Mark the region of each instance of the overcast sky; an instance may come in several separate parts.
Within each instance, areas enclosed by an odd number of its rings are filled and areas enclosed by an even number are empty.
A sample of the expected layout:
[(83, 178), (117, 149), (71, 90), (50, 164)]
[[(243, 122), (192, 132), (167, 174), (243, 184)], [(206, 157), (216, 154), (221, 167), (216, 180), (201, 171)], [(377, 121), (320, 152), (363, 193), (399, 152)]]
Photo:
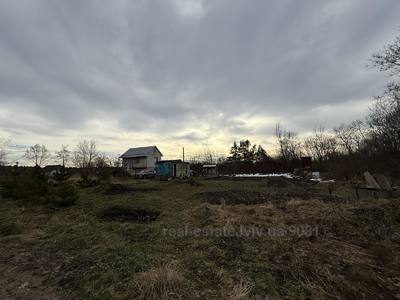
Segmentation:
[(400, 17), (400, 0), (334, 0), (330, 1), (306, 0), (172, 0), (86, 1), (79, 0), (49, 1), (29, 0), (0, 0), (0, 137), (11, 139), (9, 160), (16, 160), (27, 146), (37, 143), (44, 144), (53, 151), (63, 144), (69, 144), (71, 149), (80, 139), (95, 139), (100, 150), (118, 154), (133, 146), (157, 145), (167, 158), (179, 157), (183, 145), (189, 154), (206, 147), (218, 153), (226, 153), (234, 139), (247, 138), (272, 150), (274, 129), (277, 122), (300, 133), (308, 133), (321, 124), (328, 128), (365, 116), (372, 97), (382, 92), (388, 76), (366, 66), (372, 54), (399, 35)]

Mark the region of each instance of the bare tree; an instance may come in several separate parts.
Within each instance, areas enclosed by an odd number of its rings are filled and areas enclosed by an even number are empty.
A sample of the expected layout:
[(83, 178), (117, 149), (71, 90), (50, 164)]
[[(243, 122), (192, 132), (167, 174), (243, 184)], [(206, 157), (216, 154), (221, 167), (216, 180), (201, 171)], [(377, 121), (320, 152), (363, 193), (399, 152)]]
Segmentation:
[(111, 166), (119, 168), (122, 167), (122, 159), (118, 156), (114, 156), (116, 157), (113, 157), (109, 160), (111, 160)]
[(217, 164), (221, 164), (225, 163), (227, 159), (226, 156), (222, 155), (220, 155), (219, 157), (218, 155), (217, 162), (216, 160)]
[(107, 154), (103, 152), (101, 153), (97, 153), (99, 154), (95, 157), (94, 162), (95, 167), (99, 168), (103, 168), (108, 167), (112, 165), (112, 161), (111, 160), (107, 155)]
[(316, 160), (321, 161), (326, 160), (333, 157), (337, 152), (337, 141), (335, 137), (331, 134), (325, 131), (323, 127), (318, 128), (320, 129), (315, 130), (314, 135), (305, 139), (304, 144), (304, 148), (307, 154), (311, 156)]
[(67, 164), (70, 158), (70, 154), (71, 154), (69, 150), (68, 149), (68, 145), (62, 145), (60, 150), (55, 153), (56, 154), (56, 158), (60, 161), (63, 167), (65, 167)]
[(96, 143), (96, 142), (92, 140), (88, 141), (86, 140), (82, 140), (84, 141), (79, 142), (74, 152), (73, 153), (73, 159), (72, 157), (73, 162), (76, 167), (85, 168), (89, 168), (93, 166), (94, 165), (94, 161), (98, 154)]
[(2, 166), (6, 164), (7, 163), (6, 160), (7, 153), (4, 149), (8, 142), (8, 141), (4, 139), (0, 139), (0, 166)]
[(6, 155), (7, 155), (5, 151), (2, 149), (0, 149), (0, 166), (2, 166), (6, 165)]
[(215, 152), (208, 148), (205, 148), (201, 151), (196, 152), (189, 157), (189, 161), (193, 164), (199, 163), (200, 164), (212, 164), (217, 163), (217, 159), (218, 159), (217, 155)]
[(276, 136), (278, 140), (279, 146), (279, 155), (283, 160), (288, 161), (300, 158), (302, 154), (302, 147), (301, 142), (298, 137), (296, 133), (289, 130), (289, 131), (281, 127), (279, 123), (276, 126)]
[(205, 148), (202, 153), (202, 159), (205, 164), (216, 164), (217, 162), (217, 154), (212, 150), (208, 148)]
[(372, 107), (371, 112), (367, 119), (371, 129), (370, 134), (370, 145), (376, 149), (377, 151), (393, 153), (400, 153), (400, 92), (395, 91), (390, 94), (385, 94), (384, 96), (376, 98), (375, 105)]
[[(400, 84), (393, 82), (387, 85), (386, 90), (383, 96), (377, 97), (374, 105), (368, 118), (368, 123), (371, 128), (371, 137), (369, 142), (379, 151), (396, 153), (400, 153)], [(400, 37), (397, 37), (395, 41), (384, 47), (383, 51), (374, 54), (371, 60), (373, 66), (377, 67), (382, 71), (387, 71), (392, 76), (400, 76)]]
[(350, 125), (346, 124), (341, 124), (340, 126), (336, 127), (333, 129), (336, 136), (338, 140), (340, 145), (344, 150), (346, 152), (351, 155), (356, 149), (353, 137), (353, 131)]
[(200, 153), (196, 152), (195, 153), (191, 153), (189, 157), (188, 156), (188, 161), (192, 164), (193, 164), (201, 163), (201, 157)]
[(367, 130), (363, 121), (359, 120), (355, 120), (349, 124), (343, 124), (333, 129), (335, 135), (337, 139), (339, 144), (343, 150), (349, 154), (352, 154), (358, 151), (364, 142), (367, 134)]
[(51, 156), (50, 153), (46, 147), (47, 146), (37, 144), (33, 146), (26, 150), (24, 157), (35, 164), (35, 166), (40, 166), (50, 159)]
[(389, 71), (391, 75), (400, 75), (400, 37), (397, 37), (392, 43), (385, 46), (383, 51), (373, 54), (371, 61), (373, 66), (378, 67), (382, 71)]

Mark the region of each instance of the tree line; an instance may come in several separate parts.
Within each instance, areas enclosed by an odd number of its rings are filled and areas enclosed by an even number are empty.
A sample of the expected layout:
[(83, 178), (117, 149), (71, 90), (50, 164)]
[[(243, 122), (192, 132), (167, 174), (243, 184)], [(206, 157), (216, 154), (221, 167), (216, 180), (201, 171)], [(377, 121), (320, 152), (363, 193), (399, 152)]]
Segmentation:
[(398, 81), (400, 74), (400, 36), (394, 42), (384, 47), (383, 51), (375, 53), (370, 60), (370, 66), (377, 68), (381, 71), (388, 72), (393, 80), (387, 84), (383, 94), (375, 98), (368, 114), (363, 120), (355, 120), (347, 124), (342, 124), (330, 130), (326, 130), (321, 126), (315, 129), (312, 135), (300, 136), (297, 132), (287, 129), (280, 124), (276, 124), (275, 133), (279, 152), (273, 157), (267, 153), (261, 145), (252, 144), (246, 139), (233, 143), (228, 156), (220, 169), (224, 172), (267, 171), (281, 170), (285, 168), (289, 170), (299, 166), (301, 156), (310, 156), (320, 166), (331, 170), (346, 169), (352, 169), (356, 172), (369, 167), (373, 168), (378, 165), (384, 171), (400, 169), (400, 85)]
[(339, 155), (352, 155), (356, 154), (363, 155), (367, 157), (378, 156), (397, 157), (400, 152), (400, 84), (398, 81), (400, 74), (400, 36), (394, 42), (386, 46), (383, 51), (374, 53), (370, 61), (370, 66), (376, 67), (383, 71), (388, 72), (393, 80), (386, 85), (384, 92), (381, 96), (376, 97), (373, 104), (364, 120), (357, 120), (347, 124), (343, 124), (330, 131), (325, 131), (321, 128), (315, 131), (314, 135), (301, 141), (299, 139), (296, 133), (284, 130), (278, 125), (276, 135), (278, 139), (280, 148), (280, 157), (286, 160), (295, 159), (304, 154), (311, 156), (317, 161), (321, 161), (334, 158)]
[(27, 149), (24, 155), (24, 158), (36, 166), (42, 167), (51, 160), (54, 160), (64, 167), (67, 166), (73, 166), (79, 168), (90, 168), (95, 167), (99, 168), (108, 167), (120, 167), (120, 159), (115, 157), (109, 157), (106, 153), (98, 151), (96, 142), (92, 140), (83, 140), (76, 145), (74, 150), (69, 150), (69, 145), (62, 145), (59, 150), (54, 153), (50, 152), (45, 145), (41, 145), (37, 144), (32, 146)]

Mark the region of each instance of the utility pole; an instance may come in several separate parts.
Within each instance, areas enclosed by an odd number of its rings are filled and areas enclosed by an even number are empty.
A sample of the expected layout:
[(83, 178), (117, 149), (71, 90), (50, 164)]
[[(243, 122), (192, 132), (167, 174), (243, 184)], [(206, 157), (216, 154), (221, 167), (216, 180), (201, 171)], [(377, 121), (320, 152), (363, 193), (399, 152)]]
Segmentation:
[(184, 163), (185, 159), (185, 150), (183, 146), (182, 152), (183, 156), (183, 160), (182, 160)]

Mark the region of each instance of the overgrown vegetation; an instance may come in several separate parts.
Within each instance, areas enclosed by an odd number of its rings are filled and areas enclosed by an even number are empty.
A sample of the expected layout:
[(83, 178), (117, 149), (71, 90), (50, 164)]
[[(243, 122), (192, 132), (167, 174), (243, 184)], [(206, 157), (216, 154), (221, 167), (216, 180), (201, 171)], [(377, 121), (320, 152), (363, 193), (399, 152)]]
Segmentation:
[[(28, 272), (35, 271), (36, 281), (42, 283), (29, 291), (58, 291), (64, 298), (173, 299), (249, 299), (271, 297), (305, 299), (349, 299), (364, 298), (391, 299), (397, 294), (400, 275), (397, 267), (400, 262), (400, 199), (356, 199), (353, 190), (343, 182), (337, 182), (331, 191), (326, 184), (306, 184), (302, 181), (273, 178), (257, 180), (197, 179), (200, 185), (158, 181), (111, 178), (111, 184), (143, 190), (139, 193), (106, 194), (98, 187), (78, 188), (79, 199), (68, 209), (53, 210), (41, 205), (23, 206), (17, 201), (0, 201), (0, 264), (7, 272), (0, 275), (0, 279), (7, 277), (7, 286), (12, 282), (22, 287)], [(18, 289), (10, 289), (15, 297), (28, 290), (28, 286)]]
[(192, 292), (189, 287), (187, 281), (179, 269), (172, 262), (158, 267), (155, 267), (145, 272), (138, 274), (137, 286), (138, 292), (138, 299), (148, 299), (152, 300), (165, 299), (188, 299), (193, 297)]
[(50, 186), (49, 191), (49, 193), (46, 200), (50, 204), (59, 207), (66, 207), (71, 206), (75, 204), (79, 197), (77, 190), (73, 184), (71, 183), (64, 182), (54, 185)]
[(19, 168), (14, 168), (8, 176), (3, 176), (0, 180), (0, 194), (2, 198), (12, 200), (19, 200), (26, 204), (47, 204), (59, 207), (65, 207), (73, 205), (79, 197), (75, 187), (72, 183), (65, 181), (50, 181), (48, 177), (39, 167), (36, 167), (31, 169)]

